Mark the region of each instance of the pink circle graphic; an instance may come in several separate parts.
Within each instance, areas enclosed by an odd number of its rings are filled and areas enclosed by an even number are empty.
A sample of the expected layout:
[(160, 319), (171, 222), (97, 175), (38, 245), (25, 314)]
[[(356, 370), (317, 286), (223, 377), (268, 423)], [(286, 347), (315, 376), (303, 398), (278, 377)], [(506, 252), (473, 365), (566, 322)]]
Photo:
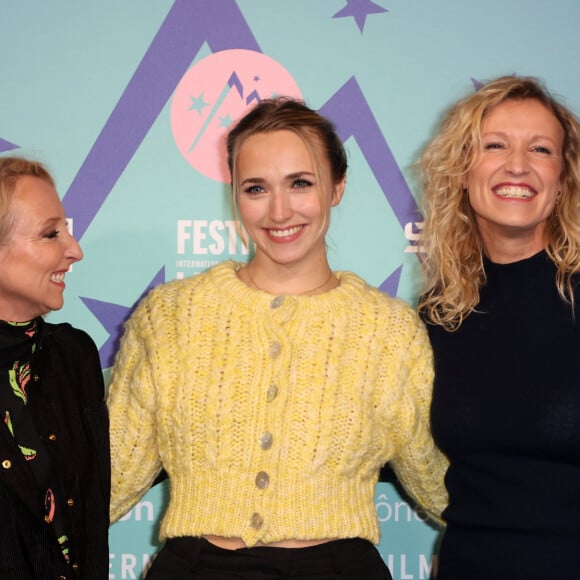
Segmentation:
[(263, 99), (279, 95), (301, 98), (301, 93), (293, 77), (276, 61), (260, 52), (237, 49), (217, 52), (199, 61), (185, 74), (176, 88), (171, 106), (171, 127), (176, 144), (184, 158), (200, 173), (219, 182), (230, 183), (230, 176), (227, 166), (225, 138), (228, 130), (247, 110)]

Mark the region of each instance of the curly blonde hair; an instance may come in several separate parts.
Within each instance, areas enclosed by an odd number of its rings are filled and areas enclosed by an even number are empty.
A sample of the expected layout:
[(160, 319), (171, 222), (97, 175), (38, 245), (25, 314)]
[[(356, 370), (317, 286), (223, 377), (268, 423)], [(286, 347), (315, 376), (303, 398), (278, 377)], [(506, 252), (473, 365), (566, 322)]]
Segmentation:
[(419, 307), (427, 322), (440, 325), (450, 331), (457, 330), (468, 315), (476, 308), (485, 279), (483, 264), (483, 246), (473, 211), (464, 190), (465, 175), (474, 167), (481, 149), (481, 123), (493, 108), (504, 101), (532, 99), (542, 103), (556, 118), (564, 130), (561, 190), (557, 211), (548, 218), (546, 230), (546, 251), (557, 267), (555, 283), (560, 294), (567, 303), (573, 304), (571, 276), (580, 271), (580, 123), (573, 113), (553, 97), (538, 79), (531, 77), (504, 76), (489, 82), (476, 92), (456, 103), (448, 112), (437, 135), (424, 150), (419, 163), (423, 179), (423, 207), (425, 222), (422, 234), (423, 267), (426, 288)]

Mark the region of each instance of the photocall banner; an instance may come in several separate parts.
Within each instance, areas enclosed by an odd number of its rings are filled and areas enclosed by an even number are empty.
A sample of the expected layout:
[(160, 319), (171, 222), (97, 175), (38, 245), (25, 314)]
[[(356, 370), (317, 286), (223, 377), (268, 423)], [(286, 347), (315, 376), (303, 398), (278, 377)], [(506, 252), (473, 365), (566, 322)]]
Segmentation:
[[(86, 254), (67, 276), (66, 306), (48, 319), (68, 322), (89, 332), (99, 347), (103, 371), (107, 377), (119, 342), (123, 323), (140, 297), (158, 283), (194, 275), (224, 259), (247, 260), (248, 252), (237, 235), (232, 215), (224, 145), (225, 132), (246, 110), (261, 99), (277, 95), (298, 96), (333, 120), (347, 149), (349, 161), (346, 195), (334, 212), (327, 240), (332, 268), (354, 271), (372, 284), (415, 305), (421, 282), (416, 243), (423, 224), (419, 208), (420, 187), (412, 167), (446, 109), (457, 99), (477, 89), (482, 82), (506, 73), (538, 76), (577, 113), (580, 109), (580, 73), (574, 64), (580, 48), (576, 25), (580, 18), (580, 4), (575, 0), (487, 0), (483, 3), (448, 0), (102, 0), (93, 3), (70, 0), (0, 0), (0, 154), (18, 154), (41, 159), (54, 175), (74, 233)], [(397, 580), (427, 580), (436, 564), (437, 529), (428, 525), (391, 483), (380, 483), (374, 496), (382, 533), (379, 549)], [(140, 578), (158, 547), (157, 533), (168, 490), (165, 482), (153, 488), (132, 511), (111, 528), (110, 580)]]

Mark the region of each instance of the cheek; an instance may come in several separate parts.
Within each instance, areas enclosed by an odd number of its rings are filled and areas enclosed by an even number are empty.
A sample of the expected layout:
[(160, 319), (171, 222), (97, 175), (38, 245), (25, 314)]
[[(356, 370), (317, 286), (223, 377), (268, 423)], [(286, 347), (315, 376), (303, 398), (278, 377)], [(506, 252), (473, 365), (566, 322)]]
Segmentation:
[(498, 200), (485, 189), (477, 186), (470, 188), (466, 198), (467, 204), (465, 205), (469, 207), (471, 212), (476, 219), (494, 214), (502, 205), (498, 206)]
[(553, 169), (547, 172), (546, 182), (556, 191), (560, 189), (562, 184), (564, 180), (563, 172), (561, 167), (556, 168), (558, 169)]
[(483, 189), (487, 188), (490, 179), (496, 168), (492, 160), (484, 159), (479, 162), (475, 167), (468, 172), (465, 178), (464, 185), (468, 190), (477, 189)]
[(547, 196), (546, 196), (544, 205), (545, 209), (545, 214), (548, 215), (553, 212), (556, 204), (557, 198), (557, 190), (558, 192), (557, 186), (555, 186), (553, 191), (553, 195)]
[(469, 207), (470, 207), (474, 214), (477, 215), (480, 213), (481, 206), (479, 202), (479, 199), (477, 195), (474, 195), (473, 188), (470, 188), (469, 193), (467, 198)]
[(243, 202), (238, 205), (239, 217), (244, 228), (252, 238), (254, 232), (260, 228), (259, 224), (264, 219), (267, 209), (259, 201), (253, 200), (250, 202)]
[(238, 212), (240, 217), (242, 221), (245, 221), (252, 218), (253, 212), (254, 214), (252, 204), (251, 204), (246, 200), (240, 200), (238, 203)]
[[(306, 215), (315, 216), (322, 215), (324, 211), (321, 200), (319, 199), (318, 195), (313, 194), (308, 196), (301, 197), (295, 202), (294, 207), (295, 211), (302, 213)], [(329, 198), (328, 207), (328, 212), (330, 209), (331, 202)]]

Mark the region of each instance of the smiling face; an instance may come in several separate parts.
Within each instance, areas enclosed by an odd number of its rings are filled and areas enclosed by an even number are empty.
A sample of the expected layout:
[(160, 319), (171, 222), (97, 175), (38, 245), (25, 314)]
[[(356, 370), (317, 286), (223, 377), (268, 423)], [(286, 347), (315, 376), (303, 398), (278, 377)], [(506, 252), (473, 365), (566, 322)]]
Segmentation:
[(343, 195), (344, 181), (334, 185), (329, 164), (320, 146), (315, 144), (321, 164), (320, 172), (323, 182), (329, 184), (328, 191), (323, 191), (323, 185), (319, 183), (313, 161), (302, 139), (292, 131), (282, 130), (255, 134), (247, 138), (240, 147), (237, 163), (238, 203), (241, 220), (249, 236), (256, 245), (255, 264), (261, 267), (282, 266), (307, 267), (327, 261), (324, 236), (328, 227), (330, 207), (337, 204)]
[(68, 233), (64, 209), (54, 188), (41, 178), (29, 176), (21, 176), (17, 180), (8, 210), (12, 225), (5, 239), (0, 245), (0, 319), (13, 322), (24, 322), (53, 310), (58, 310), (63, 306), (64, 276), (71, 264), (82, 259), (82, 252), (76, 240)]
[(504, 101), (489, 112), (482, 122), (481, 128), (482, 150), (474, 166), (467, 174), (464, 185), (469, 190), (469, 200), (487, 252), (491, 260), (503, 244), (516, 244), (521, 258), (533, 255), (544, 247), (544, 233), (547, 219), (553, 211), (560, 188), (563, 167), (562, 154), (564, 132), (556, 117), (536, 99)]

